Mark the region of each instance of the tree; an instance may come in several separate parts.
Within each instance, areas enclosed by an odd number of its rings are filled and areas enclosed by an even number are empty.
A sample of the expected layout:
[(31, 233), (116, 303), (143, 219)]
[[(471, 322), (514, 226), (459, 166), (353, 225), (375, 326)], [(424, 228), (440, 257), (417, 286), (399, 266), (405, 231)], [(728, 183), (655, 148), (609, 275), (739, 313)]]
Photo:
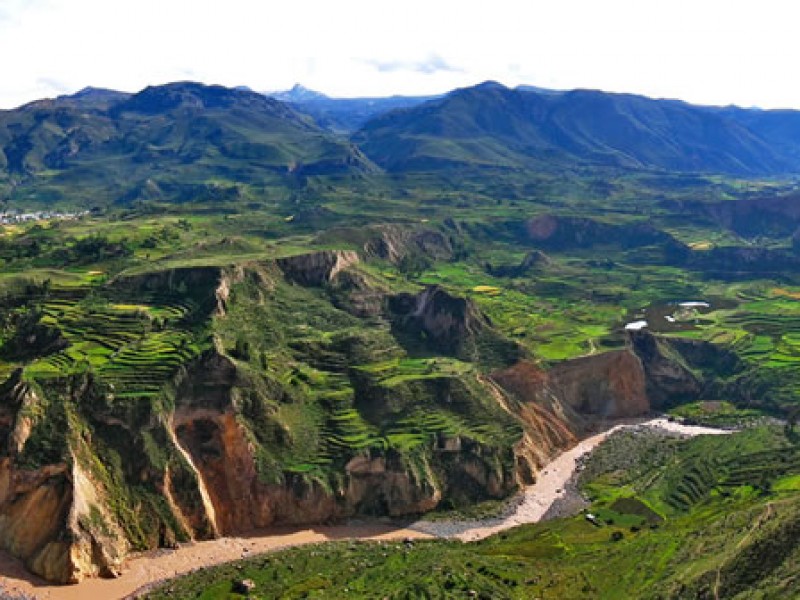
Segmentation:
[(788, 411), (784, 428), (785, 435), (792, 441), (796, 441), (797, 437), (796, 428), (797, 422), (800, 415), (800, 406), (794, 406)]
[(425, 271), (431, 268), (433, 264), (430, 258), (421, 253), (411, 252), (404, 255), (399, 261), (397, 266), (399, 271), (408, 279), (413, 279), (417, 278)]
[(240, 360), (245, 361), (249, 361), (251, 357), (251, 346), (249, 341), (245, 339), (241, 338), (237, 338), (234, 349), (232, 353), (234, 357)]

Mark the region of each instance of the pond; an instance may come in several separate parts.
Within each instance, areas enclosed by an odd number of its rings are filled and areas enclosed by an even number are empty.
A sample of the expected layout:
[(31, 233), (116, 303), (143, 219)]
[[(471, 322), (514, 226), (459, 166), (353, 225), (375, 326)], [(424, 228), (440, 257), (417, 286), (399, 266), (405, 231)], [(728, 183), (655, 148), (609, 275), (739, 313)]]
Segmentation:
[(627, 316), (625, 330), (638, 330), (646, 327), (647, 329), (657, 333), (671, 333), (696, 329), (698, 325), (711, 324), (712, 321), (703, 317), (716, 310), (736, 307), (736, 302), (727, 298), (712, 297), (704, 299), (681, 300), (671, 299), (657, 301), (641, 309), (630, 311)]

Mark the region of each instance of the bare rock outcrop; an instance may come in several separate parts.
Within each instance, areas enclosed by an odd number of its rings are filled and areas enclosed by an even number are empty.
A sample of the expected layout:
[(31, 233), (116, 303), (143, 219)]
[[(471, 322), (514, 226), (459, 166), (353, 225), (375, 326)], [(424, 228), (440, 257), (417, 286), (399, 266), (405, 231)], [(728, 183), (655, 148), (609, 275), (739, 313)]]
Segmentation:
[(452, 258), (454, 252), (450, 239), (441, 232), (431, 229), (416, 229), (389, 225), (385, 225), (378, 228), (378, 234), (364, 244), (364, 253), (369, 257), (377, 257), (397, 264), (405, 257), (411, 254), (420, 254), (434, 260), (447, 260)]
[(649, 412), (651, 408), (646, 389), (646, 377), (641, 361), (631, 350), (626, 349), (578, 358), (560, 363), (551, 369), (548, 375), (551, 388), (557, 396), (563, 399), (569, 406), (582, 415), (604, 418), (620, 418), (643, 415)]
[(20, 461), (31, 441), (32, 419), (41, 401), (36, 392), (21, 380), (18, 373), (3, 386), (0, 408), (0, 420), (5, 438), (5, 445), (0, 462), (0, 545), (11, 554), (23, 560), (30, 570), (48, 580), (63, 583), (75, 583), (88, 576), (114, 576), (119, 570), (129, 548), (125, 535), (108, 511), (104, 490), (81, 465), (77, 457), (72, 453), (61, 462), (34, 467)]
[(132, 275), (124, 274), (117, 277), (110, 282), (111, 288), (122, 293), (135, 294), (143, 292), (177, 292), (183, 294), (212, 296), (219, 282), (221, 274), (219, 267), (207, 266), (185, 267), (167, 269)]
[(509, 366), (524, 356), (525, 352), (522, 347), (500, 334), (494, 329), (490, 320), (471, 299), (453, 295), (439, 286), (433, 285), (416, 294), (404, 293), (386, 297), (387, 317), (391, 323), (396, 339), (410, 351), (415, 352), (424, 347), (427, 352), (431, 350), (497, 368)]
[(423, 332), (430, 343), (442, 351), (456, 355), (467, 341), (489, 327), (489, 321), (473, 302), (465, 298), (453, 296), (439, 286), (430, 286), (418, 294), (400, 294), (389, 299), (389, 310), (395, 315), (398, 326), (412, 332)]
[(523, 424), (523, 435), (514, 448), (516, 464), (516, 474), (520, 485), (528, 485), (535, 481), (537, 471), (559, 452), (574, 445), (578, 440), (578, 416), (570, 408), (559, 401), (546, 386), (547, 377), (545, 372), (529, 361), (520, 361), (510, 368), (495, 372), (485, 381), (498, 403)]
[(288, 279), (302, 285), (319, 286), (332, 282), (340, 272), (358, 263), (359, 259), (357, 253), (350, 251), (330, 251), (326, 250), (277, 259), (276, 263)]

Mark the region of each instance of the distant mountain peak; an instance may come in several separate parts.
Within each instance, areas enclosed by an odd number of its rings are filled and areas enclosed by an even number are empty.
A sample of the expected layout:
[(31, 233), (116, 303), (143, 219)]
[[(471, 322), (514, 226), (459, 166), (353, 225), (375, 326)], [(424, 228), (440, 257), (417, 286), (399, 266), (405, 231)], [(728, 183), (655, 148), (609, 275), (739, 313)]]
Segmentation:
[(496, 81), (492, 80), (488, 80), (473, 86), (472, 90), (473, 89), (478, 90), (490, 90), (494, 89), (503, 90), (509, 89), (504, 85)]
[(321, 95), (321, 94), (311, 89), (306, 87), (299, 83), (295, 83), (293, 87), (291, 88), (290, 92), (297, 94), (306, 94)]
[(434, 98), (434, 96), (408, 97), (402, 96), (342, 98), (330, 97), (297, 83), (289, 90), (265, 93), (265, 95), (279, 101), (291, 104), (293, 108), (308, 115), (324, 128), (336, 133), (353, 132), (371, 118), (377, 115), (394, 110), (414, 106)]
[(279, 91), (267, 94), (267, 95), (284, 102), (297, 103), (302, 103), (306, 102), (324, 100), (328, 98), (326, 95), (308, 88), (297, 82), (290, 90)]
[(488, 80), (478, 84), (455, 89), (447, 95), (476, 94), (483, 94), (493, 92), (505, 92), (512, 91), (508, 87), (496, 81)]
[(57, 100), (114, 100), (123, 98), (129, 96), (129, 93), (102, 87), (87, 86), (71, 94), (65, 94), (57, 96)]
[(121, 110), (139, 112), (150, 114), (166, 111), (180, 107), (199, 108), (226, 108), (236, 105), (251, 104), (262, 105), (270, 101), (262, 95), (248, 90), (236, 88), (229, 88), (219, 85), (212, 85), (191, 81), (181, 81), (161, 85), (149, 86), (130, 97), (130, 99), (114, 108)]
[(124, 100), (132, 94), (107, 88), (88, 86), (72, 94), (59, 95), (56, 100), (68, 105), (78, 106), (84, 108), (106, 108), (113, 104)]
[(596, 165), (636, 169), (654, 169), (687, 172), (709, 172), (742, 175), (782, 174), (794, 171), (800, 159), (791, 141), (795, 125), (770, 113), (759, 114), (694, 106), (676, 100), (656, 100), (641, 96), (584, 89), (545, 93), (524, 88), (513, 90), (491, 80), (471, 87), (455, 90), (438, 102), (378, 116), (365, 123), (355, 137), (363, 151), (382, 167), (395, 171), (458, 167), (536, 168), (554, 163)]
[(545, 95), (556, 95), (563, 94), (565, 91), (547, 88), (543, 88), (538, 86), (523, 84), (515, 87), (513, 90), (523, 92), (531, 92), (540, 94)]
[(112, 94), (117, 94), (122, 93), (108, 88), (88, 86), (69, 96), (75, 98), (79, 98), (88, 96), (92, 96)]

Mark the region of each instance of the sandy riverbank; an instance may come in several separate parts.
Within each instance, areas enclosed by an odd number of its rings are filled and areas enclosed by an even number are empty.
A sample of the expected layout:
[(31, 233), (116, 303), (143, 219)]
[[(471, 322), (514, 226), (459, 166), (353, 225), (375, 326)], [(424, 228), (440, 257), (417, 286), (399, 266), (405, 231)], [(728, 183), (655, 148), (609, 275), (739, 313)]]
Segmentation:
[(76, 585), (60, 586), (50, 584), (28, 573), (20, 562), (4, 554), (0, 554), (0, 593), (23, 594), (44, 600), (111, 600), (123, 598), (146, 585), (187, 573), (197, 568), (215, 565), (261, 553), (288, 547), (320, 542), (353, 539), (368, 540), (415, 538), (431, 537), (423, 533), (382, 524), (358, 522), (340, 526), (320, 527), (301, 529), (278, 528), (256, 532), (245, 537), (229, 537), (184, 545), (176, 550), (159, 550), (130, 558), (121, 576), (116, 579), (88, 579)]

